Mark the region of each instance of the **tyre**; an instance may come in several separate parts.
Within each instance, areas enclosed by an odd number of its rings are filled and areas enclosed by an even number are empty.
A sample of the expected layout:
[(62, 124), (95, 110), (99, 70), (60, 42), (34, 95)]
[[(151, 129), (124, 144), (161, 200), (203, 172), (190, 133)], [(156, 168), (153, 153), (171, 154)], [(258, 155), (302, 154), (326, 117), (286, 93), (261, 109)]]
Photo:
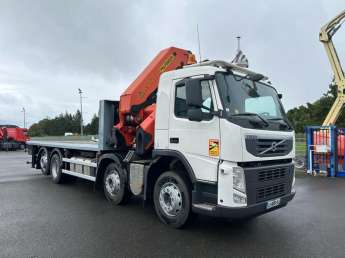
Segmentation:
[(48, 175), (50, 171), (49, 170), (49, 154), (47, 148), (41, 148), (40, 152), (39, 153), (39, 162), (41, 170), (43, 175)]
[(62, 173), (62, 162), (59, 154), (55, 153), (52, 157), (50, 163), (50, 172), (52, 177), (52, 181), (56, 184), (60, 184), (63, 183), (64, 179), (64, 175)]
[(175, 228), (181, 228), (186, 225), (194, 219), (195, 215), (192, 211), (191, 204), (191, 188), (188, 183), (184, 176), (174, 171), (169, 171), (163, 173), (157, 180), (155, 184), (154, 191), (154, 204), (156, 212), (159, 218), (162, 222), (171, 226)]
[(104, 193), (107, 199), (112, 203), (116, 205), (118, 205), (125, 204), (128, 200), (130, 196), (129, 190), (127, 184), (127, 175), (125, 171), (115, 163), (110, 163), (107, 167), (104, 173), (103, 180), (103, 185)]

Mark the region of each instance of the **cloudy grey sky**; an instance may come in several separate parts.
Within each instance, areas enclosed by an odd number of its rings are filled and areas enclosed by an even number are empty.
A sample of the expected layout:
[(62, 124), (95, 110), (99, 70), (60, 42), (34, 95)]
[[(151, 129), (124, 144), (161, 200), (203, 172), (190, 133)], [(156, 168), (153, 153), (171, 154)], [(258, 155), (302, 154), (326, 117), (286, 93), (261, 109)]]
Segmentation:
[[(206, 1), (162, 1), (68, 0), (0, 0), (0, 123), (14, 123), (22, 126), (22, 107), (26, 107), (29, 125), (45, 117), (52, 117), (64, 111), (75, 112), (79, 105), (77, 89), (81, 88), (85, 93), (85, 114), (87, 122), (98, 109), (98, 99), (117, 99), (121, 93), (146, 65), (161, 49), (172, 46), (190, 49), (197, 54), (196, 31), (196, 23), (199, 25), (203, 58), (232, 60), (236, 50), (235, 36), (242, 35), (242, 48), (250, 61), (250, 68), (268, 75), (278, 90), (284, 94), (284, 103), (287, 109), (315, 100), (326, 90), (332, 77), (332, 73), (322, 45), (317, 41), (320, 26), (345, 8), (344, 0), (273, 0), (241, 1), (230, 0)], [(340, 57), (345, 60), (345, 30), (343, 27), (334, 38)]]

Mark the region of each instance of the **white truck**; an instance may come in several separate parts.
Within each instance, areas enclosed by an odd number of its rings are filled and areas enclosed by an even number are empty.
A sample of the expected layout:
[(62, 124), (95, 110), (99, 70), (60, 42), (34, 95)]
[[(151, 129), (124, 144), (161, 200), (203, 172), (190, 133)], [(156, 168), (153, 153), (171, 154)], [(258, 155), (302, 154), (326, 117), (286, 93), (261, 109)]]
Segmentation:
[[(144, 203), (153, 202), (157, 214), (161, 221), (175, 228), (184, 226), (198, 214), (239, 219), (252, 217), (284, 207), (295, 195), (294, 185), (295, 179), (293, 162), (295, 137), (280, 100), (281, 96), (270, 84), (265, 76), (224, 61), (210, 61), (188, 64), (184, 63), (179, 69), (164, 70), (171, 62), (164, 56), (159, 64), (154, 64), (155, 60), (149, 66), (161, 67), (157, 75), (157, 84), (153, 88), (154, 97), (145, 107), (156, 108), (146, 118), (154, 119), (152, 147), (148, 144), (150, 139), (149, 131), (142, 120), (135, 122), (135, 116), (127, 114), (125, 118), (127, 125), (122, 132), (129, 133), (134, 127), (136, 131), (130, 146), (126, 142), (126, 135), (122, 137), (118, 126), (123, 102), (107, 100), (101, 101), (99, 113), (100, 118), (98, 143), (35, 141), (28, 142), (32, 159), (32, 167), (39, 169), (46, 175), (51, 174), (54, 183), (61, 183), (70, 176), (78, 177), (95, 182), (96, 186), (102, 187), (107, 198), (116, 205), (125, 203), (131, 195), (142, 196)], [(177, 50), (171, 47), (169, 53)], [(146, 75), (152, 72), (145, 69)], [(137, 81), (146, 77), (138, 77)]]

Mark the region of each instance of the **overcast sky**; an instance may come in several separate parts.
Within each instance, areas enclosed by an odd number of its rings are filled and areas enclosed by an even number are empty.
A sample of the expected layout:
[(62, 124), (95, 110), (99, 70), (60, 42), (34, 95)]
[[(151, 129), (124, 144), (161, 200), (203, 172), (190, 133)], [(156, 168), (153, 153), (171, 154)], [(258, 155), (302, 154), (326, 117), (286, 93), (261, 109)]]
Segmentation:
[[(121, 93), (148, 63), (161, 49), (172, 46), (188, 49), (197, 54), (196, 24), (199, 24), (202, 53), (203, 58), (231, 60), (236, 52), (236, 35), (242, 35), (242, 49), (249, 59), (250, 68), (269, 76), (275, 86), (284, 96), (284, 104), (287, 109), (315, 100), (325, 92), (332, 77), (332, 73), (323, 46), (318, 40), (318, 34), (321, 26), (345, 8), (344, 0), (297, 0), (281, 1), (277, 0), (237, 1), (232, 0), (188, 1), (155, 1), (75, 0), (71, 1), (55, 0), (0, 0), (0, 123), (23, 124), (21, 109), (25, 107), (27, 111), (28, 123), (31, 124), (46, 117), (53, 117), (64, 111), (75, 112), (79, 107), (78, 87), (85, 91), (84, 108), (85, 119), (87, 123), (98, 110), (98, 100), (103, 99), (118, 99)], [(335, 37), (335, 43), (339, 54), (345, 61), (345, 29), (341, 28)]]

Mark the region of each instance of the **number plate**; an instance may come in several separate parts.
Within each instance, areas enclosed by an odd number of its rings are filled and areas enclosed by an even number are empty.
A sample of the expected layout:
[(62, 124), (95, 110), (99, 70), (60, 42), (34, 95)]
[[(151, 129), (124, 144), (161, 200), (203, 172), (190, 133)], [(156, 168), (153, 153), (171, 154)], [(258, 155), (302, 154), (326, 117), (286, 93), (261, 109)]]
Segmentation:
[(271, 200), (267, 202), (266, 209), (270, 209), (279, 205), (281, 200), (280, 198), (272, 200)]

